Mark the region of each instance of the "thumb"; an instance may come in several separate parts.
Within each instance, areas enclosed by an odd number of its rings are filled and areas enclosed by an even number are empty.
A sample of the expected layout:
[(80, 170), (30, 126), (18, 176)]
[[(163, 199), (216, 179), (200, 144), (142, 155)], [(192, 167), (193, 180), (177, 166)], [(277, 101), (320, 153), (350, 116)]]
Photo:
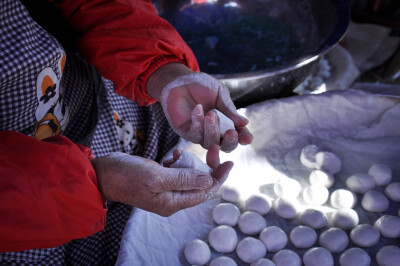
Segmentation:
[(211, 187), (213, 183), (213, 178), (206, 173), (198, 170), (186, 168), (166, 168), (163, 172), (162, 180), (161, 180), (163, 191), (175, 191), (190, 190), (203, 189), (207, 189)]

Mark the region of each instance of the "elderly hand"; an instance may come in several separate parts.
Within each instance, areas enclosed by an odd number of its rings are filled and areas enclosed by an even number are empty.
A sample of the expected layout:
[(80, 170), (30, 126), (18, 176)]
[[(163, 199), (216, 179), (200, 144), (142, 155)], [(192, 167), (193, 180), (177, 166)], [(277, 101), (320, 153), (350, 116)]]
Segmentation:
[[(194, 72), (182, 64), (176, 63), (171, 63), (162, 67), (152, 74), (147, 83), (147, 92), (153, 97), (161, 102), (164, 112), (172, 127), (180, 136), (192, 142), (201, 144), (204, 148), (208, 149), (214, 144), (220, 145), (223, 151), (229, 152), (235, 149), (239, 143), (245, 145), (251, 143), (253, 137), (246, 127), (248, 120), (238, 114), (234, 105), (230, 97), (228, 89), (220, 82), (207, 74)], [(235, 129), (227, 130), (221, 139), (218, 117), (212, 109), (216, 109), (220, 111), (233, 121)]]
[(207, 154), (207, 163), (213, 170), (211, 175), (194, 169), (170, 168), (166, 168), (153, 161), (143, 158), (122, 153), (114, 153), (108, 156), (97, 158), (92, 160), (92, 164), (96, 172), (99, 188), (105, 200), (116, 201), (131, 205), (164, 216), (168, 216), (182, 209), (197, 205), (205, 201), (213, 195), (225, 181), (233, 165), (232, 162), (219, 163), (219, 147), (213, 144), (210, 148)]

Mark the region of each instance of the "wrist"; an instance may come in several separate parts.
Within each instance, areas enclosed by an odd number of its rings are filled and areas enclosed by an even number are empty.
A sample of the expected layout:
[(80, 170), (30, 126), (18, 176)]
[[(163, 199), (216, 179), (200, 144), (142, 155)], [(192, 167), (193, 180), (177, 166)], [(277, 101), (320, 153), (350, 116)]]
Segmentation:
[(179, 63), (169, 63), (164, 65), (154, 72), (149, 78), (146, 85), (146, 90), (149, 95), (158, 101), (160, 101), (160, 98), (162, 90), (165, 86), (177, 78), (181, 76), (186, 75), (193, 73), (194, 72), (183, 64)]

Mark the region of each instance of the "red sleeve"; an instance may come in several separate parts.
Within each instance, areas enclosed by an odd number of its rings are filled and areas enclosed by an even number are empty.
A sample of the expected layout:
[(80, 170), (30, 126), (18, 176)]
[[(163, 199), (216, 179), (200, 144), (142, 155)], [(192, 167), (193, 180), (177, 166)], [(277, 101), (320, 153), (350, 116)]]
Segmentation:
[(145, 86), (150, 75), (162, 65), (172, 62), (180, 62), (185, 64), (194, 71), (200, 71), (193, 53), (173, 27), (163, 19), (158, 16), (150, 0), (50, 0), (56, 7), (62, 11), (64, 17), (68, 19), (70, 25), (81, 34), (77, 44), (82, 56), (97, 68), (104, 77), (113, 81), (116, 93), (136, 101), (141, 105), (148, 105), (156, 101), (147, 94)]
[(0, 131), (0, 211), (1, 215), (0, 224), (0, 252), (13, 251), (19, 251), (28, 249), (56, 247), (74, 239), (84, 238), (101, 230), (105, 227), (106, 210), (103, 205), (103, 199), (97, 187), (97, 179), (93, 168), (89, 160), (93, 156), (90, 149), (75, 144), (63, 136), (53, 137), (40, 141), (20, 133), (9, 131)]

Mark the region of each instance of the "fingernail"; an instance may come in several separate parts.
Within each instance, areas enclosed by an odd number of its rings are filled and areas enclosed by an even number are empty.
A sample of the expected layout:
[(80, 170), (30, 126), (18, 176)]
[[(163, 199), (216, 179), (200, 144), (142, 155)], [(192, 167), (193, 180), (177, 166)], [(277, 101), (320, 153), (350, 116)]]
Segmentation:
[(208, 175), (200, 175), (202, 176), (198, 176), (196, 182), (199, 186), (199, 187), (204, 188), (209, 188), (212, 184), (212, 178)]

